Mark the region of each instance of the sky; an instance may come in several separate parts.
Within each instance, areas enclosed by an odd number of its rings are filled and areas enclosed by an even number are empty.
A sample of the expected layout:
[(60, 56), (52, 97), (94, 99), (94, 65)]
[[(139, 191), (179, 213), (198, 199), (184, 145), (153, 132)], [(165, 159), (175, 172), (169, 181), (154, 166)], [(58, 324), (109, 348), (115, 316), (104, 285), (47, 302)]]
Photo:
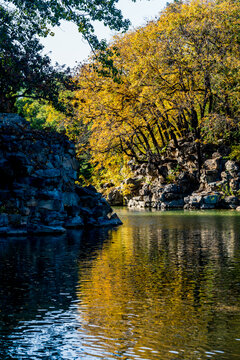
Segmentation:
[[(61, 26), (53, 29), (55, 36), (49, 36), (41, 41), (45, 47), (44, 53), (48, 54), (52, 60), (53, 64), (57, 63), (71, 67), (75, 67), (77, 64), (86, 60), (90, 54), (90, 48), (86, 41), (82, 38), (81, 34), (78, 33), (77, 26), (71, 23), (66, 22), (62, 22)], [(130, 19), (132, 25), (130, 29), (145, 25), (147, 21), (154, 19), (166, 5), (166, 0), (137, 0), (135, 4), (130, 0), (119, 0), (118, 6), (122, 11), (124, 17)], [(95, 29), (97, 35), (100, 39), (104, 38), (110, 41), (115, 32), (111, 31), (102, 24), (96, 23)]]

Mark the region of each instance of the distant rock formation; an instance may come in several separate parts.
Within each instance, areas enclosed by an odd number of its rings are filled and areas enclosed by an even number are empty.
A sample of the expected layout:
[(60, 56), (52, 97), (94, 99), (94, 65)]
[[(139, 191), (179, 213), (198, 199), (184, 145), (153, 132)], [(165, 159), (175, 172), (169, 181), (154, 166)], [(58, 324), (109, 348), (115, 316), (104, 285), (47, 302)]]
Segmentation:
[(67, 228), (76, 228), (86, 226), (110, 226), (122, 224), (120, 220), (103, 197), (92, 186), (86, 187), (81, 187), (75, 184), (79, 165), (75, 155), (74, 144), (69, 141), (66, 136), (52, 131), (33, 130), (27, 121), (15, 114), (0, 114), (0, 235), (14, 235), (32, 233), (60, 233), (65, 232)]
[[(176, 149), (174, 142), (170, 142), (165, 151), (160, 158), (156, 159), (156, 163), (138, 165), (130, 160), (129, 165), (134, 175), (132, 178), (126, 179), (122, 185), (116, 188), (112, 186), (108, 192), (107, 199), (111, 205), (119, 205), (124, 202), (128, 207), (137, 208), (150, 208), (162, 210), (171, 209), (213, 209), (217, 208), (234, 209), (240, 209), (240, 165), (237, 161), (229, 160), (228, 156), (230, 152), (230, 148), (223, 144), (216, 145), (210, 144), (203, 144), (201, 147), (201, 157), (202, 163), (199, 170), (197, 147), (195, 142), (182, 140), (178, 140), (179, 145)], [(131, 187), (128, 195), (123, 198), (123, 190), (127, 185)]]

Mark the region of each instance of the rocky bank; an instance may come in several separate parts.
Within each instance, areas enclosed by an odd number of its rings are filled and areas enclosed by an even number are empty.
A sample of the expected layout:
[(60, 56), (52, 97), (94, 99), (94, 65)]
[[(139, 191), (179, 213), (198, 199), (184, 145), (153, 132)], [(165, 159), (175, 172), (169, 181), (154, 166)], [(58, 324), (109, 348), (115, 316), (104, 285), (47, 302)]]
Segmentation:
[(15, 114), (0, 114), (0, 235), (14, 235), (32, 233), (63, 233), (69, 228), (76, 228), (86, 226), (110, 226), (122, 224), (105, 199), (92, 187), (83, 187), (76, 185), (77, 173), (79, 165), (76, 159), (74, 146), (64, 135), (51, 131), (41, 131), (32, 129), (27, 121)]
[[(132, 161), (128, 162), (134, 175), (131, 178), (127, 179), (118, 187), (110, 187), (107, 196), (108, 201), (113, 205), (119, 205), (124, 203), (131, 208), (150, 208), (162, 210), (173, 209), (212, 209), (219, 208), (240, 210), (240, 163), (229, 159), (230, 148), (222, 143), (216, 144), (202, 144), (200, 148), (196, 142), (179, 139), (177, 146), (172, 140), (160, 156), (156, 157), (151, 163), (137, 164)], [(124, 195), (125, 190), (128, 185), (130, 190), (128, 195)], [(104, 184), (105, 190), (110, 185)]]

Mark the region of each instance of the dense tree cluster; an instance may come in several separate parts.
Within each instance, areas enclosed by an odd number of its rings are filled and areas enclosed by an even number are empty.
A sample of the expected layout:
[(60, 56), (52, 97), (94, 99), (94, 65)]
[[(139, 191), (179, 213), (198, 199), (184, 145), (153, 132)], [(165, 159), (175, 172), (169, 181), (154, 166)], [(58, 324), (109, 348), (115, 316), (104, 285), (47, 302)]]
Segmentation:
[[(226, 141), (234, 141), (239, 134), (240, 98), (239, 94), (240, 88), (240, 1), (229, 0), (219, 1), (194, 0), (190, 2), (175, 2), (167, 6), (158, 19), (137, 30), (115, 38), (109, 50), (114, 71), (112, 76), (104, 71), (102, 64), (94, 59), (91, 63), (82, 67), (79, 72), (77, 82), (80, 89), (77, 93), (75, 103), (77, 118), (73, 124), (85, 124), (91, 132), (89, 143), (93, 158), (99, 169), (111, 169), (110, 163), (122, 167), (125, 160), (134, 159), (139, 163), (157, 161), (169, 141), (173, 140), (178, 147), (178, 138), (186, 137), (195, 141), (199, 146), (204, 141), (215, 141), (224, 136)], [(70, 130), (73, 123), (69, 123)]]
[(89, 43), (93, 49), (104, 47), (104, 42), (99, 42), (94, 33), (93, 21), (101, 21), (112, 29), (119, 30), (126, 30), (129, 24), (129, 20), (124, 20), (120, 10), (115, 7), (118, 0), (95, 0), (91, 1), (85, 0), (58, 0), (54, 1), (46, 0), (0, 0), (0, 112), (14, 112), (16, 99), (23, 96), (31, 97), (37, 99), (45, 99), (52, 102), (55, 105), (59, 103), (59, 91), (65, 88), (69, 89), (73, 87), (70, 71), (60, 67), (53, 67), (49, 57), (42, 54), (43, 47), (39, 40), (39, 36), (55, 35), (50, 30), (50, 26), (60, 25), (61, 20), (73, 21), (78, 27), (79, 31)]
[(111, 29), (118, 30), (127, 30), (130, 23), (128, 20), (123, 19), (122, 13), (116, 6), (118, 0), (56, 0), (6, 0), (1, 2), (14, 5), (18, 10), (22, 18), (30, 19), (35, 31), (39, 34), (45, 35), (49, 32), (48, 25), (56, 26), (60, 25), (61, 20), (65, 20), (73, 22), (79, 27), (77, 28), (95, 49), (100, 43), (94, 33), (94, 27), (93, 22), (98, 20), (102, 22)]
[(59, 89), (65, 86), (69, 81), (69, 74), (62, 67), (54, 68), (51, 64), (49, 57), (41, 53), (43, 48), (36, 35), (35, 30), (31, 23), (26, 18), (24, 23), (17, 12), (13, 10), (6, 11), (5, 7), (0, 6), (0, 112), (14, 112), (16, 99), (22, 96), (26, 96), (39, 99), (44, 98), (57, 105)]

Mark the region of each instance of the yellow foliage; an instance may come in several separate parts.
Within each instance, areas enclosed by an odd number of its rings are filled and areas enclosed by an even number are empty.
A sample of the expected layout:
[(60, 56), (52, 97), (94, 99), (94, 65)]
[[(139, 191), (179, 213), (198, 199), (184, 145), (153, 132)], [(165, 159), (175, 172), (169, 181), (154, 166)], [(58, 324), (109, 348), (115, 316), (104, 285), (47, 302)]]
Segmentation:
[(202, 120), (214, 112), (236, 118), (239, 114), (240, 64), (239, 50), (240, 2), (231, 0), (221, 1), (194, 0), (189, 2), (169, 4), (156, 21), (151, 21), (144, 27), (115, 38), (109, 47), (110, 53), (109, 57), (118, 73), (114, 76), (106, 75), (104, 65), (95, 57), (87, 64), (82, 66), (76, 78), (79, 88), (74, 101), (77, 119), (89, 132), (89, 146), (94, 164), (104, 178), (109, 179), (115, 178), (118, 183), (123, 177), (123, 170), (130, 158), (139, 163), (152, 161), (161, 155), (161, 149), (172, 139), (191, 135), (199, 142)]

